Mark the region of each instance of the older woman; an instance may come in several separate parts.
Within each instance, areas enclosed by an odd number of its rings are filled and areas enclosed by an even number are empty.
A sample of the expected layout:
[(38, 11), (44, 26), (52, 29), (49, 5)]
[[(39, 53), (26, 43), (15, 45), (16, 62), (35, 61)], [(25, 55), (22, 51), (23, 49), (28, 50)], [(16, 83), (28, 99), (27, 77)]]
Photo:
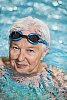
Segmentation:
[[(43, 59), (49, 50), (50, 44), (50, 37), (49, 30), (46, 24), (44, 23), (40, 20), (36, 18), (29, 17), (25, 17), (25, 18), (20, 19), (14, 23), (10, 31), (9, 40), (10, 45), (9, 50), (9, 58), (1, 58), (0, 63), (0, 84), (1, 86), (0, 93), (1, 91), (0, 96), (2, 100), (6, 100), (3, 98), (7, 98), (7, 96), (9, 100), (29, 100), (65, 100), (66, 96), (66, 86), (64, 73), (60, 69), (55, 67), (49, 66), (45, 63), (42, 62)], [(5, 97), (3, 96), (5, 93)], [(24, 92), (24, 96), (23, 94)]]

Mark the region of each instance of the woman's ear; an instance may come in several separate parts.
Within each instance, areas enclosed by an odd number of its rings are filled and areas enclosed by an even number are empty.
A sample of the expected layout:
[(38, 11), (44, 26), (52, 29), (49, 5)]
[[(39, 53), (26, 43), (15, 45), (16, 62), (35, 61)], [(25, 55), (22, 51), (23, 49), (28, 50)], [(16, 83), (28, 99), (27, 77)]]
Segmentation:
[(45, 48), (47, 49), (43, 50), (42, 57), (41, 55), (41, 59), (42, 61), (44, 57), (45, 57), (49, 50), (49, 48)]

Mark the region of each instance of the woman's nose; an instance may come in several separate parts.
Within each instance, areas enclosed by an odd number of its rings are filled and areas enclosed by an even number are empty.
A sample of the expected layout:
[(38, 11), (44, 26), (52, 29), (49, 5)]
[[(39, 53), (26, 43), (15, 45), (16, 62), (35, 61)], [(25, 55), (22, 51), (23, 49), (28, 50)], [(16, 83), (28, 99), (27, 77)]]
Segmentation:
[(20, 61), (24, 61), (25, 59), (25, 51), (21, 50), (23, 51), (20, 51), (20, 53), (18, 57), (19, 62)]

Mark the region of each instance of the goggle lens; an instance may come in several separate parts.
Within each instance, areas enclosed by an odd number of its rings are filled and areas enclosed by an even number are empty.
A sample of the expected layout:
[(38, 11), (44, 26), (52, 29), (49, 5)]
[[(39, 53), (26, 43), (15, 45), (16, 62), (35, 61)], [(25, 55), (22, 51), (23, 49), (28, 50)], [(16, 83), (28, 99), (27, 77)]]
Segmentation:
[(30, 34), (28, 37), (29, 40), (33, 42), (38, 42), (39, 38), (39, 36), (35, 34)]
[(13, 40), (18, 38), (21, 37), (21, 34), (18, 34), (18, 32), (15, 32), (15, 31), (11, 33), (10, 38), (13, 39)]

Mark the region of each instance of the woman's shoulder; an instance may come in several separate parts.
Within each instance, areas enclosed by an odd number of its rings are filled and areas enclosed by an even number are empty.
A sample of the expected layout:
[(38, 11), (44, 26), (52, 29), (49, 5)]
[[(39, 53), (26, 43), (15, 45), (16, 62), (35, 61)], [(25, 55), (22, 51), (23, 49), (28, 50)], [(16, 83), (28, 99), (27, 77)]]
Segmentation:
[(52, 74), (56, 79), (56, 80), (62, 84), (64, 88), (65, 86), (67, 89), (67, 73), (62, 70), (61, 68), (50, 65), (49, 64), (49, 68), (52, 72)]
[(50, 65), (49, 64), (49, 69), (53, 72), (56, 77), (60, 77), (63, 78), (65, 74), (66, 76), (67, 74), (66, 72), (65, 72), (60, 68), (56, 66)]
[(49, 64), (49, 69), (53, 72), (55, 76), (62, 74), (63, 76), (64, 72), (61, 68), (60, 68), (56, 66), (50, 65)]

